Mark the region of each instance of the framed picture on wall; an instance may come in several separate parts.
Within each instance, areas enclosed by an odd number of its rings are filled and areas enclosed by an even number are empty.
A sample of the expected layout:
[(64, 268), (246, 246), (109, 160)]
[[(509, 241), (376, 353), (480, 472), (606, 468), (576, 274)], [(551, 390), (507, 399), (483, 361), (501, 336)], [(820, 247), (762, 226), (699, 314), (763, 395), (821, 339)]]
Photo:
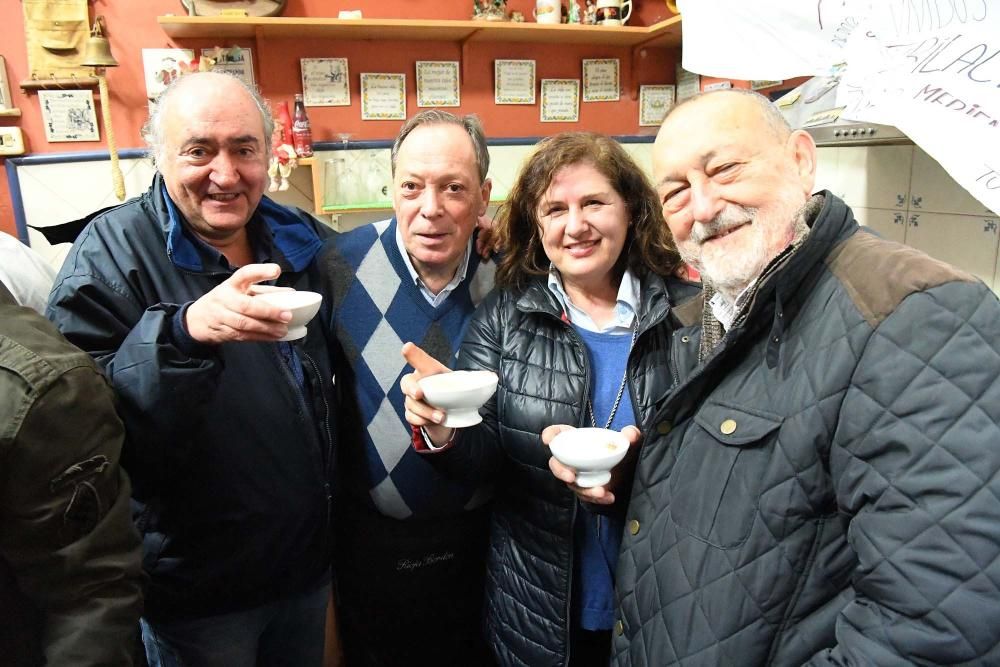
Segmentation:
[(541, 122), (579, 122), (580, 86), (580, 81), (576, 79), (541, 79)]
[(191, 64), (194, 59), (194, 51), (190, 49), (183, 49), (143, 48), (142, 57), (147, 98), (154, 101), (159, 95), (171, 82), (191, 70)]
[(495, 60), (495, 104), (499, 105), (512, 104), (524, 104), (531, 105), (535, 104), (535, 82), (536, 60)]
[(38, 94), (44, 125), (46, 141), (53, 142), (100, 141), (92, 90), (39, 90)]
[(641, 85), (639, 97), (639, 126), (659, 126), (667, 112), (674, 105), (675, 85)]
[(348, 58), (302, 58), (300, 61), (304, 104), (309, 107), (316, 106), (350, 106), (351, 102), (349, 80)]
[(362, 120), (406, 120), (406, 97), (405, 74), (389, 73), (361, 73)]
[(221, 72), (233, 75), (241, 79), (249, 86), (254, 87), (254, 76), (252, 62), (252, 51), (248, 48), (235, 46), (228, 48), (217, 47), (210, 49), (202, 49), (201, 56), (209, 58), (215, 61), (211, 69), (215, 72)]
[(5, 60), (4, 56), (0, 56), (0, 110), (8, 110), (14, 108), (9, 86), (6, 70)]
[(618, 101), (620, 97), (620, 75), (619, 58), (611, 59), (586, 59), (582, 60), (583, 84), (583, 102), (609, 101)]
[(458, 61), (416, 61), (417, 107), (455, 107), (460, 106), (459, 65)]

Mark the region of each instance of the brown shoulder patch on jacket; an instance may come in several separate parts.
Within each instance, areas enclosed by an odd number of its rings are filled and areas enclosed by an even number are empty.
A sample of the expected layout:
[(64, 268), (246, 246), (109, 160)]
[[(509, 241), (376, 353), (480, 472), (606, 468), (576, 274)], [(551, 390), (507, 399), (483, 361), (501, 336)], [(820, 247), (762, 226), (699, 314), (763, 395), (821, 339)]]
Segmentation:
[(878, 326), (908, 295), (954, 281), (967, 282), (978, 282), (978, 278), (905, 245), (886, 240), (862, 229), (836, 247), (826, 259), (827, 266), (842, 283), (855, 304), (872, 327)]
[(700, 323), (704, 309), (704, 292), (699, 292), (697, 295), (689, 298), (671, 309), (672, 314), (679, 321), (682, 326), (691, 326)]

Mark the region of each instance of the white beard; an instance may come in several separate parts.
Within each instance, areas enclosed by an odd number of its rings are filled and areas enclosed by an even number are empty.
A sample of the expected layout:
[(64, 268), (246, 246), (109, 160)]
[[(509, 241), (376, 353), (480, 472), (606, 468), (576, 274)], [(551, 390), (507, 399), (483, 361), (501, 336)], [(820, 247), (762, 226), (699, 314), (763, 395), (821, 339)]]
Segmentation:
[[(763, 272), (768, 263), (782, 251), (791, 241), (795, 226), (795, 213), (797, 209), (779, 205), (772, 216), (762, 216), (759, 209), (730, 204), (718, 216), (706, 223), (698, 222), (694, 223), (688, 240), (677, 245), (682, 258), (700, 272), (705, 280), (731, 301)], [(710, 239), (729, 229), (740, 227), (733, 239), (726, 238), (706, 243)]]

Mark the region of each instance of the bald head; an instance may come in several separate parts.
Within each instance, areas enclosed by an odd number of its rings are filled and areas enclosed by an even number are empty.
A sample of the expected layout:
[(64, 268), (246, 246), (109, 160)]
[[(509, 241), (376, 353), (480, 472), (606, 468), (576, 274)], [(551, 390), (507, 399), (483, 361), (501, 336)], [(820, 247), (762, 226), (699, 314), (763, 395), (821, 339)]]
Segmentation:
[(162, 161), (166, 138), (166, 127), (169, 120), (177, 114), (186, 114), (190, 107), (190, 101), (208, 98), (221, 98), (230, 100), (243, 99), (249, 100), (259, 113), (265, 144), (265, 152), (269, 155), (271, 148), (270, 142), (274, 127), (274, 122), (268, 105), (257, 90), (247, 85), (243, 80), (229, 74), (214, 72), (198, 72), (178, 77), (156, 98), (156, 105), (142, 129), (142, 135), (147, 144), (149, 154), (158, 169)]
[(786, 140), (793, 130), (776, 105), (767, 98), (756, 92), (746, 89), (730, 89), (702, 92), (683, 101), (671, 109), (664, 118), (663, 125), (674, 115), (680, 113), (698, 113), (702, 105), (717, 105), (732, 106), (741, 109), (741, 113), (756, 116), (763, 122), (776, 139), (782, 141)]
[(746, 91), (728, 90), (702, 94), (676, 107), (665, 119), (657, 135), (653, 153), (654, 177), (664, 216), (684, 259), (701, 271), (706, 281), (732, 300), (755, 278), (766, 264), (792, 241), (797, 213), (811, 196), (815, 173), (815, 145), (808, 133), (791, 130), (781, 115), (765, 97)]

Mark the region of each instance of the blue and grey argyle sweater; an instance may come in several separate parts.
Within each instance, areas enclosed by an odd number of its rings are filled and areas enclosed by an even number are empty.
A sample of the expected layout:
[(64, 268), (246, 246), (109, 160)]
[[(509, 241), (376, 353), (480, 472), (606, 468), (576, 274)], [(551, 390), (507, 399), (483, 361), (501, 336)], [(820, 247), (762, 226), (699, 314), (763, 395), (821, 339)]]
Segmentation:
[(404, 362), (400, 349), (405, 341), (412, 341), (450, 367), (474, 309), (494, 284), (495, 263), (471, 254), (465, 279), (437, 309), (428, 303), (413, 280), (395, 243), (396, 218), (360, 227), (329, 240), (321, 258), (322, 268), (330, 284), (326, 294), (332, 298), (332, 320), (347, 363), (337, 379), (344, 394), (339, 442), (340, 492), (348, 494), (352, 500), (370, 503), (383, 514), (398, 519), (448, 516), (483, 505), (489, 494), (485, 491), (454, 482), (437, 473), (411, 446), (411, 429), (404, 416), (400, 378), (413, 369)]

